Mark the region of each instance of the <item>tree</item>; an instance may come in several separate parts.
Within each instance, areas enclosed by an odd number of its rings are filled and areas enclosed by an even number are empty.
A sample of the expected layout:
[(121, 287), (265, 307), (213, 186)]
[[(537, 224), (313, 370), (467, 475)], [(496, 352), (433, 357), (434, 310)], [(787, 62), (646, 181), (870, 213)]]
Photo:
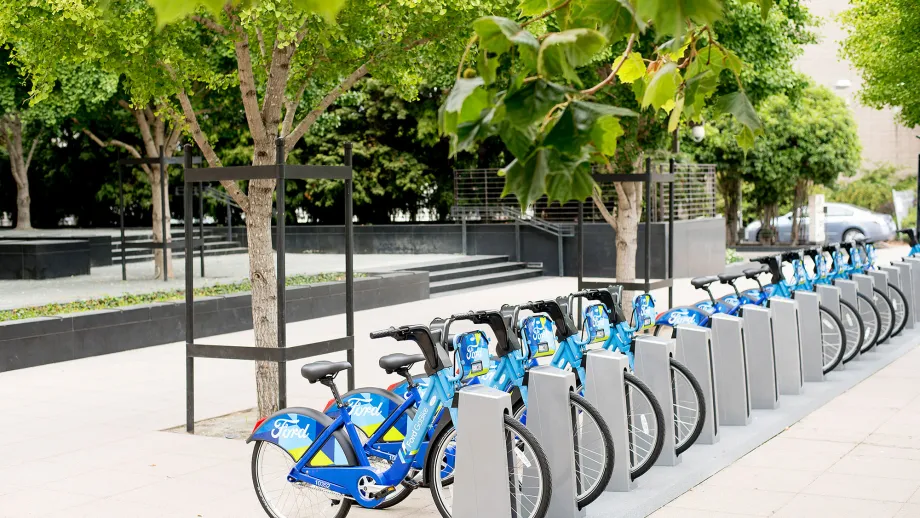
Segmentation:
[(71, 66), (62, 71), (60, 79), (49, 86), (46, 102), (38, 106), (31, 106), (29, 100), (29, 82), (16, 62), (13, 52), (7, 47), (0, 47), (0, 135), (0, 144), (9, 156), (12, 175), (17, 188), (16, 205), (16, 229), (32, 229), (29, 171), (36, 150), (41, 141), (58, 136), (59, 132), (57, 128), (63, 118), (75, 112), (82, 106), (97, 104), (103, 101), (114, 92), (115, 79), (82, 66)]
[[(133, 107), (171, 96), (178, 101), (189, 133), (211, 167), (223, 166), (202, 123), (203, 116), (193, 97), (198, 91), (208, 95), (231, 88), (238, 89), (238, 102), (252, 138), (252, 165), (268, 165), (275, 161), (275, 140), (283, 137), (285, 150), (289, 153), (325, 111), (360, 79), (370, 74), (385, 84), (398, 85), (405, 98), (415, 97), (423, 72), (437, 63), (457, 58), (464, 43), (454, 36), (456, 27), (469, 24), (476, 17), (504, 7), (504, 1), (435, 0), (421, 3), (381, 3), (364, 0), (355, 0), (335, 15), (335, 9), (325, 9), (326, 2), (306, 2), (313, 8), (302, 11), (302, 3), (289, 0), (264, 0), (256, 4), (219, 3), (209, 12), (198, 11), (186, 18), (164, 14), (163, 7), (182, 3), (153, 1), (161, 10), (160, 23), (176, 19), (158, 32), (153, 11), (141, 0), (111, 0), (104, 9), (99, 1), (90, 3), (12, 0), (0, 7), (0, 27), (21, 27), (29, 20), (29, 30), (12, 31), (18, 37), (49, 37), (52, 30), (59, 46), (72, 42), (70, 60), (89, 61), (108, 71), (117, 71), (127, 78)], [(272, 251), (271, 224), (275, 180), (252, 180), (243, 188), (234, 181), (222, 184), (246, 214), (255, 342), (258, 347), (277, 347), (276, 275)], [(256, 362), (259, 413), (266, 416), (277, 409), (277, 364)], [(37, 77), (54, 68), (40, 58), (31, 70)], [(78, 46), (88, 40), (95, 44), (90, 47)]]
[(917, 46), (917, 36), (920, 32), (920, 10), (914, 0), (850, 0), (851, 9), (841, 14), (840, 19), (847, 33), (840, 52), (860, 73), (863, 80), (860, 96), (861, 101), (867, 105), (875, 108), (900, 107), (899, 119), (908, 127), (920, 126), (920, 98), (917, 94), (920, 89), (920, 51)]
[[(550, 201), (586, 200), (590, 196), (599, 207), (604, 205), (592, 175), (595, 164), (611, 172), (629, 173), (637, 170), (650, 148), (658, 147), (665, 132), (673, 132), (682, 121), (701, 122), (706, 106), (712, 104), (718, 113), (732, 113), (740, 122), (737, 138), (742, 147), (750, 148), (762, 126), (740, 84), (743, 62), (734, 52), (719, 42), (712, 26), (723, 16), (722, 2), (715, 0), (696, 2), (647, 0), (616, 2), (601, 0), (524, 0), (519, 4), (521, 21), (488, 16), (473, 23), (474, 32), (458, 70), (456, 83), (442, 108), (441, 129), (452, 137), (454, 153), (467, 148), (479, 139), (498, 134), (515, 158), (504, 170), (506, 181), (505, 195), (515, 195), (523, 209), (546, 193)], [(617, 280), (628, 281), (635, 279), (636, 234), (642, 202), (641, 183), (618, 183), (616, 216), (602, 211), (617, 233)], [(714, 98), (723, 72), (734, 78), (736, 89)], [(759, 2), (766, 16), (773, 1)], [(468, 61), (476, 66), (465, 71)]]
[(825, 87), (809, 84), (805, 89), (784, 94), (775, 94), (763, 100), (757, 110), (764, 125), (765, 136), (757, 140), (752, 150), (745, 155), (742, 150), (728, 135), (737, 130), (733, 121), (721, 119), (709, 127), (708, 138), (694, 149), (697, 155), (721, 165), (737, 167), (742, 179), (754, 186), (749, 195), (756, 204), (761, 215), (762, 227), (761, 241), (775, 241), (773, 220), (778, 214), (779, 206), (792, 198), (793, 220), (793, 243), (797, 242), (799, 210), (804, 204), (810, 185), (832, 185), (840, 175), (852, 175), (859, 167), (861, 150), (854, 120), (845, 102)]

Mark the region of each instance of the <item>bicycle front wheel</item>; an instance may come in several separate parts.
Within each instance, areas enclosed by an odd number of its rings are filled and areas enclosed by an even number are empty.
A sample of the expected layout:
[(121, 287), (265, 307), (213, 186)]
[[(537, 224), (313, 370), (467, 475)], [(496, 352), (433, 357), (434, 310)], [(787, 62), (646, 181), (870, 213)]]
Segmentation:
[[(508, 478), (514, 510), (513, 515), (522, 518), (543, 518), (546, 514), (552, 491), (552, 483), (549, 465), (545, 452), (530, 431), (519, 421), (505, 414), (503, 423), (508, 463)], [(452, 517), (454, 479), (456, 463), (446, 461), (456, 455), (456, 428), (451, 424), (444, 428), (430, 444), (431, 452), (427, 460), (426, 469), (434, 502), (442, 517), (448, 518)]]
[(839, 365), (845, 355), (846, 349), (846, 336), (843, 324), (838, 317), (823, 305), (819, 305), (819, 319), (821, 332), (823, 363), (823, 373), (828, 373)]
[(675, 434), (675, 450), (678, 455), (687, 450), (697, 439), (701, 433), (706, 414), (706, 408), (705, 401), (700, 384), (686, 366), (671, 358), (670, 364)]
[(629, 440), (630, 479), (634, 480), (646, 473), (654, 464), (660, 455), (664, 442), (664, 416), (659, 402), (648, 386), (638, 378), (627, 372), (624, 378), (624, 385), (627, 407), (627, 417)]
[(892, 334), (894, 321), (894, 309), (889, 297), (877, 288), (873, 288), (872, 298), (880, 315), (880, 335), (877, 343), (881, 344), (888, 340)]
[(857, 292), (857, 303), (859, 312), (864, 324), (864, 338), (861, 352), (864, 353), (868, 351), (877, 344), (880, 338), (881, 326), (881, 317), (878, 309), (872, 299), (861, 292)]
[(896, 286), (888, 284), (888, 296), (894, 311), (894, 327), (890, 336), (898, 336), (904, 328), (907, 322), (909, 310), (909, 303), (904, 293)]
[(844, 327), (846, 338), (846, 347), (843, 359), (843, 363), (847, 363), (855, 357), (861, 349), (866, 336), (865, 325), (857, 309), (850, 302), (840, 299), (840, 320)]

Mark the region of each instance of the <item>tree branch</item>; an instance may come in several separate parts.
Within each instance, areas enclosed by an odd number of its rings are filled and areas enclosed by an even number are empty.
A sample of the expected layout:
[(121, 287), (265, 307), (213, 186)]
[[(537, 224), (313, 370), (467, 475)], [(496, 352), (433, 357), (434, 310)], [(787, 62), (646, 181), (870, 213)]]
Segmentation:
[(604, 87), (614, 82), (617, 74), (619, 70), (625, 62), (636, 40), (636, 35), (632, 34), (629, 40), (626, 48), (619, 63), (602, 82), (589, 89), (581, 91), (581, 94), (588, 96), (594, 95)]
[(268, 138), (277, 138), (278, 127), (281, 122), (281, 111), (285, 98), (285, 93), (290, 75), (290, 65), (296, 46), (290, 45), (283, 48), (275, 47), (272, 51), (271, 65), (268, 77), (261, 116), (266, 128)]
[(194, 15), (189, 18), (199, 23), (205, 27), (221, 35), (226, 36), (230, 34), (229, 30), (213, 20), (196, 15)]
[(281, 136), (285, 137), (290, 133), (298, 107), (299, 107), (308, 84), (307, 78), (305, 78), (304, 82), (293, 100), (289, 100), (285, 105), (285, 116), (282, 123)]
[(346, 79), (327, 94), (313, 110), (306, 115), (306, 116), (285, 139), (285, 149), (289, 152), (315, 122), (328, 108), (332, 104), (344, 93), (353, 87), (356, 82), (368, 73), (369, 61), (359, 67), (349, 75)]
[(237, 68), (241, 94), (246, 117), (252, 136), (258, 148), (261, 140), (266, 139), (265, 127), (260, 109), (258, 97), (249, 50), (250, 49), (248, 37), (243, 31), (238, 31), (242, 38), (235, 43), (235, 51), (237, 59)]
[[(112, 146), (116, 146), (126, 150), (130, 155), (136, 158), (143, 158), (142, 155), (135, 146), (129, 144), (117, 139), (110, 139), (106, 141), (102, 140), (87, 128), (83, 128), (82, 132), (88, 136), (91, 140), (101, 147), (106, 148)], [(146, 164), (142, 164), (141, 167), (148, 176), (152, 176), (152, 172)]]
[[(185, 90), (181, 89), (177, 94), (191, 134), (198, 147), (211, 167), (222, 167), (222, 163), (211, 145), (201, 129), (194, 109)], [(233, 181), (221, 181), (221, 184), (241, 208), (247, 213), (249, 209), (249, 201), (247, 196), (242, 191), (237, 183)]]
[(28, 154), (25, 160), (25, 167), (26, 171), (28, 171), (35, 151), (38, 143), (41, 137), (42, 137), (43, 131), (39, 131), (38, 135), (34, 138), (32, 143)]
[(568, 6), (571, 2), (571, 0), (566, 0), (561, 4), (544, 12), (535, 18), (529, 20), (521, 25), (522, 28), (527, 26), (535, 22), (546, 18), (556, 12)]
[(269, 74), (271, 63), (270, 61), (266, 61), (266, 56), (264, 38), (262, 33), (261, 28), (257, 27), (256, 32), (259, 45), (260, 55), (263, 63), (263, 67), (266, 74)]

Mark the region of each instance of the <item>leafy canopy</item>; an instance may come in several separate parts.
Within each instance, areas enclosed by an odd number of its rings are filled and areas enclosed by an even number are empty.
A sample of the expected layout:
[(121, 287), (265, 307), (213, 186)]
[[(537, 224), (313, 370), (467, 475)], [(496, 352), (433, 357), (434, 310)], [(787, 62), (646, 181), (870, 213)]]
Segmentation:
[[(717, 41), (711, 26), (724, 15), (721, 0), (523, 0), (518, 4), (523, 22), (499, 17), (485, 17), (477, 20), (455, 84), (440, 113), (440, 130), (451, 138), (453, 154), (470, 148), (477, 141), (497, 134), (516, 158), (502, 170), (506, 176), (505, 195), (514, 194), (524, 208), (546, 193), (551, 201), (585, 200), (595, 186), (591, 170), (596, 163), (610, 166), (617, 153), (617, 142), (640, 112), (663, 116), (670, 132), (683, 121), (701, 122), (705, 107), (714, 103), (717, 112), (732, 114), (739, 122), (737, 140), (746, 149), (752, 148), (755, 135), (762, 133), (762, 124), (740, 85), (744, 63), (735, 53)], [(627, 88), (637, 104), (635, 111), (623, 103), (611, 103), (611, 91)], [(736, 88), (715, 98), (723, 70), (734, 77)], [(773, 1), (761, 1), (762, 15), (767, 16)], [(606, 69), (606, 78), (597, 74), (597, 69)]]
[(875, 108), (897, 107), (901, 109), (899, 117), (906, 126), (911, 127), (920, 124), (920, 50), (917, 43), (920, 32), (920, 7), (915, 0), (851, 0), (852, 8), (841, 15), (841, 20), (848, 34), (842, 45), (842, 53), (861, 74), (863, 82), (859, 97), (866, 104)]

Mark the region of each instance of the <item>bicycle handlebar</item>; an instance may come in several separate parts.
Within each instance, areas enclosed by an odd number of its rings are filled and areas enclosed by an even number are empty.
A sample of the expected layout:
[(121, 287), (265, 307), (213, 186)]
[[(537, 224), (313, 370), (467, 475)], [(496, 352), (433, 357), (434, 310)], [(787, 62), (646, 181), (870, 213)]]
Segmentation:
[(405, 332), (394, 327), (390, 327), (390, 328), (383, 330), (374, 331), (370, 333), (370, 339), (377, 339), (385, 337), (396, 337), (399, 333)]

